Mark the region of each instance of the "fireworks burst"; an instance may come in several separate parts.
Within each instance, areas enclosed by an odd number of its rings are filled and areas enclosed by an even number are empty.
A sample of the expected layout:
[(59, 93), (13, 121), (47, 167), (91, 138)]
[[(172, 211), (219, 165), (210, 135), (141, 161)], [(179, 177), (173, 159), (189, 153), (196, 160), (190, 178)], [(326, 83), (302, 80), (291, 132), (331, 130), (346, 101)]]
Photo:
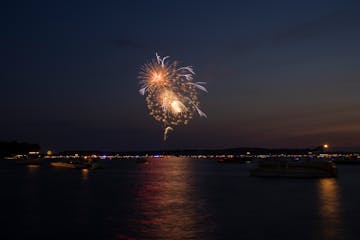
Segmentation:
[(202, 117), (207, 117), (205, 113), (201, 111), (199, 107), (200, 103), (198, 99), (198, 90), (208, 92), (204, 86), (205, 82), (194, 82), (193, 79), (195, 72), (191, 66), (182, 67), (178, 67), (176, 61), (172, 62), (166, 60), (170, 57), (168, 56), (161, 58), (156, 52), (156, 58), (149, 63), (144, 65), (141, 69), (139, 77), (141, 88), (138, 92), (146, 97), (146, 103), (151, 115), (158, 121), (162, 123), (164, 127), (164, 140), (166, 140), (168, 132), (173, 130), (174, 126), (182, 124), (186, 125), (196, 112)]

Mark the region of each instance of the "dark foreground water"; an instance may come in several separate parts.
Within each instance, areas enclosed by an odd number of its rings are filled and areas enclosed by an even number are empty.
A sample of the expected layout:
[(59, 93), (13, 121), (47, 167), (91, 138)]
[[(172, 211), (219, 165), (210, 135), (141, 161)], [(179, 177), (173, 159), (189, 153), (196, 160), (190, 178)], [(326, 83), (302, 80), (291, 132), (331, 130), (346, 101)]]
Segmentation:
[(273, 179), (248, 177), (249, 165), (222, 165), (211, 159), (203, 160), (171, 157), (151, 160), (149, 164), (136, 164), (134, 160), (114, 160), (104, 162), (105, 169), (92, 171), (54, 169), (46, 165), (41, 167), (17, 165), (9, 160), (0, 160), (0, 239), (183, 239), (302, 239), (351, 239), (360, 240), (360, 166), (339, 166), (339, 179)]

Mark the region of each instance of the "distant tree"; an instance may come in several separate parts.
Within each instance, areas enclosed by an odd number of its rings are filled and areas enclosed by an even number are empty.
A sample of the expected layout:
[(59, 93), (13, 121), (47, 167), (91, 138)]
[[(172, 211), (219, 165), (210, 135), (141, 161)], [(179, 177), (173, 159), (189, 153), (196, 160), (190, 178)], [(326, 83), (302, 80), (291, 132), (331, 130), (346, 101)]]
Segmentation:
[(40, 148), (39, 144), (35, 144), (23, 142), (19, 143), (20, 142), (14, 141), (10, 142), (0, 141), (0, 157), (2, 157), (19, 154), (26, 154), (30, 152), (35, 152), (40, 150)]

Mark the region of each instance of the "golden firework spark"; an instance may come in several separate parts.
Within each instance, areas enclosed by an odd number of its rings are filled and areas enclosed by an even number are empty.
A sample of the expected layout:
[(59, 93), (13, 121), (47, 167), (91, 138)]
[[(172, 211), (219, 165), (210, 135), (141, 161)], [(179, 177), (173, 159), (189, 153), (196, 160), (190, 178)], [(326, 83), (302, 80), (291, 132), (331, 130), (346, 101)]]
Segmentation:
[(176, 61), (172, 62), (165, 61), (170, 57), (168, 56), (161, 58), (156, 52), (156, 58), (142, 67), (139, 75), (141, 87), (140, 94), (145, 96), (147, 105), (151, 115), (158, 121), (162, 123), (164, 127), (164, 140), (166, 140), (168, 132), (172, 131), (174, 126), (182, 124), (186, 125), (196, 112), (202, 117), (207, 117), (205, 113), (201, 111), (199, 107), (200, 103), (198, 99), (198, 90), (208, 92), (204, 86), (205, 82), (194, 82), (193, 79), (195, 72), (191, 66), (181, 67), (178, 68)]

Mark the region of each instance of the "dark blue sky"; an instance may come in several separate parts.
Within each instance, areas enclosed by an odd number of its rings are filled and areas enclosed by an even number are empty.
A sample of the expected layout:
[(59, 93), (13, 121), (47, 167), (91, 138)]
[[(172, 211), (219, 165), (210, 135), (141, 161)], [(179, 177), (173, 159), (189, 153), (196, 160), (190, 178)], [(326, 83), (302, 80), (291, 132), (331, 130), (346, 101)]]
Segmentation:
[[(244, 146), (271, 147), (308, 147), (327, 142), (336, 147), (360, 147), (360, 30), (360, 1), (337, 0), (313, 1), (153, 1), (15, 1), (1, 2), (0, 15), (1, 36), (0, 41), (1, 84), (0, 93), (0, 140), (16, 140), (40, 143), (43, 147), (57, 150), (77, 149), (130, 150), (170, 148), (215, 148)], [(196, 71), (196, 80), (208, 82), (209, 94), (201, 96), (201, 106), (208, 116), (207, 120), (197, 117), (186, 127), (177, 127), (165, 144), (162, 139), (162, 126), (148, 115), (144, 99), (137, 91), (139, 87), (137, 77), (140, 66), (154, 57), (155, 51), (162, 55), (168, 55), (186, 65), (193, 65)]]

